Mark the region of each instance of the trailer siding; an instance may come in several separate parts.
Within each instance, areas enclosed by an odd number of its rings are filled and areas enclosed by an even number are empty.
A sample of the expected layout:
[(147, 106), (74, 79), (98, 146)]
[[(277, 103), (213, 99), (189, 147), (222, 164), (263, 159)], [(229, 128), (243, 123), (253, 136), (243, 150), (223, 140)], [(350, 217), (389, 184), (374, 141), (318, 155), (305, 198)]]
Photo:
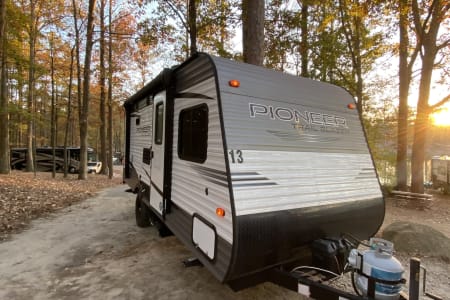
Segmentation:
[(191, 215), (182, 209), (178, 208), (177, 206), (173, 206), (170, 214), (167, 215), (166, 223), (172, 231), (184, 244), (192, 253), (196, 253), (196, 255), (202, 262), (205, 267), (219, 280), (223, 282), (225, 279), (226, 273), (229, 268), (231, 258), (232, 246), (229, 242), (225, 241), (222, 237), (218, 236), (216, 246), (215, 260), (211, 262), (201, 253), (199, 251), (193, 243), (191, 233), (193, 219)]
[[(240, 151), (242, 162), (230, 163), (236, 212), (237, 215), (244, 215), (340, 203), (376, 199), (380, 199), (380, 209), (384, 209), (380, 187), (357, 111), (348, 109), (347, 105), (353, 102), (352, 97), (341, 88), (307, 79), (284, 75), (277, 72), (253, 66), (239, 64), (223, 59), (215, 59), (219, 72), (219, 82), (222, 95), (223, 110), (228, 151)], [(239, 88), (233, 89), (226, 83), (232, 78), (240, 80), (241, 84)], [(300, 116), (308, 116), (310, 123), (305, 122)], [(306, 115), (314, 111), (315, 115)]]
[[(210, 60), (204, 57), (193, 63), (184, 65), (175, 72), (176, 88), (176, 94), (174, 102), (173, 135), (172, 164), (172, 188), (171, 201), (175, 207), (167, 217), (167, 223), (188, 246), (198, 253), (203, 264), (220, 280), (224, 279), (230, 263), (233, 239), (233, 231), (232, 214), (222, 138), (220, 114), (217, 97), (217, 89), (215, 81), (215, 73)], [(207, 158), (203, 163), (199, 163), (181, 159), (178, 154), (179, 128), (179, 120), (180, 114), (184, 109), (197, 106), (205, 103), (208, 108)], [(217, 236), (215, 259), (211, 261), (194, 247), (192, 239), (192, 219), (194, 214), (198, 214), (213, 226)], [(215, 208), (223, 208), (226, 212), (224, 217), (217, 216)]]
[[(362, 239), (372, 236), (382, 223), (384, 216), (384, 202), (377, 176), (357, 110), (349, 108), (348, 104), (354, 104), (353, 98), (342, 88), (308, 79), (296, 77), (254, 66), (242, 64), (219, 58), (213, 58), (217, 66), (228, 156), (230, 166), (237, 232), (234, 246), (238, 249), (230, 270), (229, 279), (234, 279), (269, 268), (280, 263), (295, 259), (302, 246), (310, 244), (315, 239), (350, 233)], [(239, 88), (230, 87), (228, 81), (232, 79), (240, 80)]]
[[(144, 148), (151, 149), (152, 141), (152, 131), (153, 103), (152, 103), (135, 111), (135, 116), (131, 116), (130, 125), (130, 147), (129, 162), (136, 172), (138, 177), (143, 182), (148, 186), (150, 186), (150, 164), (144, 162), (143, 152), (144, 154)], [(139, 119), (139, 123), (135, 123), (137, 119)]]

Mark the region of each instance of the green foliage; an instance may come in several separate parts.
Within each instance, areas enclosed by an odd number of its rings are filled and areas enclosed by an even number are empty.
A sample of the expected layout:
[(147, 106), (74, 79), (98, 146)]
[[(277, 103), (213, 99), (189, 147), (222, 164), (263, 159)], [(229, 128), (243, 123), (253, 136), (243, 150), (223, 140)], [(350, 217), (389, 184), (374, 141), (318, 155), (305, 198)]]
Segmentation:
[(395, 185), (396, 144), (397, 126), (397, 111), (392, 102), (388, 100), (386, 100), (381, 103), (375, 105), (366, 105), (364, 114), (363, 115), (363, 123), (366, 133), (367, 140), (369, 145), (380, 180), (383, 185), (391, 186)]
[[(295, 10), (289, 10), (285, 9), (281, 0), (272, 0), (267, 3), (266, 24), (266, 66), (275, 69), (288, 71), (292, 73), (300, 74), (299, 66), (301, 46), (300, 38), (301, 32), (301, 14), (300, 9), (303, 5), (307, 5), (308, 13), (307, 29), (308, 33), (307, 49), (308, 61), (308, 73), (311, 78), (336, 84), (344, 87), (356, 96), (356, 74), (354, 56), (356, 46), (360, 48), (361, 58), (360, 67), (363, 75), (371, 71), (375, 60), (381, 56), (386, 48), (383, 37), (388, 33), (376, 29), (380, 24), (385, 4), (366, 1), (299, 1), (299, 8)], [(359, 41), (354, 40), (355, 22), (356, 17), (362, 20)]]
[[(138, 34), (139, 38), (143, 43), (154, 46), (151, 51), (156, 52), (163, 57), (167, 53), (172, 60), (182, 61), (188, 56), (189, 42), (189, 31), (187, 19), (187, 7), (186, 1), (174, 0), (166, 0), (162, 1), (148, 1), (153, 5), (151, 17), (145, 19), (140, 22), (138, 28)], [(197, 19), (197, 38), (198, 50), (225, 57), (233, 58), (233, 51), (231, 41), (234, 36), (234, 31), (237, 25), (238, 15), (238, 9), (240, 1), (234, 0), (223, 0), (215, 1), (212, 0), (208, 1), (196, 1)]]

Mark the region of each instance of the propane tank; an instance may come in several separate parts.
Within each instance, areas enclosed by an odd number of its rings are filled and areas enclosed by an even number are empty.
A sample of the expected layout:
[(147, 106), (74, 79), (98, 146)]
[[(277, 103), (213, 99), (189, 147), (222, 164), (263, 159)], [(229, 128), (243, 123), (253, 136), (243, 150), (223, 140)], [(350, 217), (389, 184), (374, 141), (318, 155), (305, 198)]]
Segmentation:
[(362, 251), (356, 249), (352, 249), (349, 256), (348, 261), (354, 272), (352, 278), (354, 287), (356, 292), (361, 295), (368, 296), (369, 286), (369, 281), (375, 281), (375, 299), (380, 300), (395, 300), (399, 299), (401, 289), (405, 281), (402, 277), (404, 270), (401, 264), (393, 255), (394, 248), (392, 242), (377, 238), (370, 238), (370, 249)]

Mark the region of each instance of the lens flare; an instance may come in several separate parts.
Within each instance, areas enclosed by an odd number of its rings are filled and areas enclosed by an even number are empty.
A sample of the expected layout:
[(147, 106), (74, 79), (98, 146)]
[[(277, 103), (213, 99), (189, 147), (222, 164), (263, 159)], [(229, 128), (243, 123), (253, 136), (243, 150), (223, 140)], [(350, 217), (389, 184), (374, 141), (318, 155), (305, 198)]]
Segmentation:
[(431, 120), (433, 124), (433, 125), (437, 126), (444, 127), (450, 126), (450, 109), (448, 108), (444, 108), (436, 112), (431, 115)]

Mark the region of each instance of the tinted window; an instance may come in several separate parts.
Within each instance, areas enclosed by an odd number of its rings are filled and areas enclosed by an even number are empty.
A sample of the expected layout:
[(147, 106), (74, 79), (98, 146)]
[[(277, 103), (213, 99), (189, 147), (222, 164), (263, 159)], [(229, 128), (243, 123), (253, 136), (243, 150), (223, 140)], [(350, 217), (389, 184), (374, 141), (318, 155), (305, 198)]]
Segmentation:
[(156, 110), (155, 115), (155, 127), (156, 125), (155, 132), (155, 144), (162, 144), (163, 138), (163, 134), (164, 114), (164, 105), (161, 101), (161, 103), (158, 103), (155, 110)]
[(149, 148), (143, 148), (143, 163), (148, 164), (150, 164), (151, 158), (151, 149)]
[(207, 152), (208, 124), (208, 108), (206, 104), (202, 104), (194, 107), (182, 110), (179, 117), (179, 129), (178, 152), (179, 157), (184, 160), (202, 163), (206, 160)]

